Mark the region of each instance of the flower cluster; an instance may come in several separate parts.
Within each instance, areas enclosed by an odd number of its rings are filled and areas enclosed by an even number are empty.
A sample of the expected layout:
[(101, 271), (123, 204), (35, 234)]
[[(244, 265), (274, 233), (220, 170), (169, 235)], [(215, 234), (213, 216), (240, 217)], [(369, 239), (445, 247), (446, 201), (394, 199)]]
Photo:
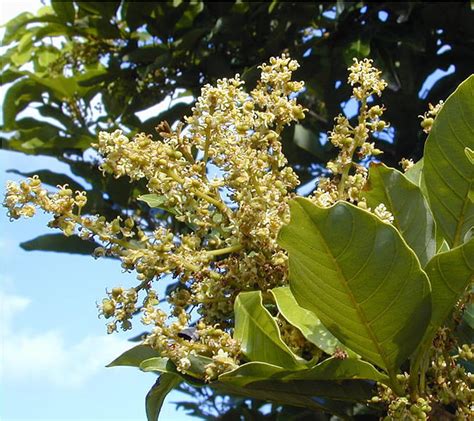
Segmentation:
[[(465, 344), (457, 348), (458, 354), (454, 354), (456, 342), (448, 328), (441, 328), (433, 342), (430, 353), (426, 360), (427, 368), (426, 372), (423, 376), (422, 382), (426, 387), (426, 393), (424, 397), (413, 396), (408, 393), (409, 374), (404, 373), (396, 377), (403, 389), (407, 391), (406, 396), (396, 396), (390, 388), (378, 383), (378, 394), (371, 399), (371, 403), (386, 405), (387, 417), (383, 420), (401, 419), (406, 420), (445, 419), (469, 420), (474, 418), (474, 409), (472, 405), (474, 398), (473, 382), (474, 376), (458, 363), (460, 359), (468, 363), (474, 361), (474, 346)], [(456, 409), (456, 414), (451, 413), (447, 409)]]
[[(180, 234), (161, 226), (150, 232), (143, 231), (133, 217), (115, 219), (109, 222), (99, 215), (80, 215), (88, 200), (84, 192), (74, 192), (66, 186), (58, 186), (57, 193), (48, 193), (37, 177), (8, 185), (5, 203), (12, 218), (32, 217), (38, 207), (53, 215), (50, 226), (101, 244), (94, 252), (97, 257), (106, 255), (120, 259), (123, 270), (136, 272), (139, 284), (132, 288), (113, 287), (99, 306), (100, 312), (108, 321), (108, 332), (131, 329), (133, 315), (141, 311), (143, 323), (154, 328), (145, 340), (163, 356), (171, 359), (182, 372), (191, 371), (195, 355), (208, 358), (204, 376), (209, 380), (238, 365), (241, 350), (228, 329), (232, 327), (233, 304), (239, 292), (247, 290), (267, 290), (287, 283), (287, 255), (276, 243), (277, 233), (290, 214), (288, 204), (298, 183), (297, 176), (287, 164), (280, 141), (284, 127), (303, 118), (305, 109), (295, 100), (304, 83), (292, 81), (292, 72), (298, 68), (298, 63), (284, 55), (261, 66), (262, 76), (254, 90), (247, 94), (239, 77), (219, 80), (216, 86), (205, 85), (190, 115), (173, 129), (165, 121), (157, 127), (159, 138), (141, 132), (131, 139), (118, 129), (111, 133), (101, 132), (96, 147), (103, 156), (102, 171), (118, 177), (128, 176), (131, 181), (146, 180), (149, 194), (140, 198), (152, 206), (161, 208), (192, 229), (190, 233)], [(337, 200), (348, 200), (362, 204), (359, 194), (367, 179), (367, 168), (354, 162), (354, 153), (361, 159), (381, 152), (367, 141), (370, 133), (383, 129), (387, 124), (380, 119), (384, 107), (367, 107), (368, 98), (374, 94), (380, 95), (385, 85), (369, 60), (356, 61), (350, 69), (349, 83), (355, 86), (353, 94), (362, 103), (358, 124), (353, 128), (345, 117), (339, 116), (330, 137), (333, 144), (341, 150), (338, 158), (327, 165), (335, 178), (322, 180), (313, 197), (318, 205), (329, 206)], [(278, 320), (283, 339), (296, 354), (312, 358), (322, 354), (307, 343), (300, 333), (282, 320)], [(154, 281), (172, 276), (178, 283), (167, 299), (172, 309), (169, 315), (160, 308), (157, 294), (152, 288)], [(383, 221), (391, 222), (392, 216), (381, 203), (374, 211)]]
[[(139, 311), (143, 312), (142, 322), (154, 328), (145, 340), (165, 357), (169, 357), (182, 372), (192, 370), (192, 355), (208, 357), (204, 378), (209, 380), (239, 364), (240, 349), (229, 333), (232, 326), (233, 301), (242, 290), (266, 290), (287, 283), (287, 255), (276, 243), (277, 233), (289, 214), (288, 203), (299, 180), (283, 156), (280, 138), (284, 127), (303, 118), (305, 109), (296, 102), (296, 94), (303, 89), (303, 83), (292, 81), (292, 72), (298, 68), (298, 63), (283, 55), (261, 66), (262, 76), (254, 90), (247, 94), (238, 75), (234, 78), (219, 80), (216, 86), (205, 85), (191, 115), (173, 129), (165, 121), (157, 127), (159, 138), (141, 132), (132, 139), (119, 130), (111, 133), (101, 132), (96, 147), (104, 158), (100, 169), (117, 177), (127, 176), (132, 181), (146, 179), (149, 194), (142, 199), (167, 211), (175, 218), (192, 228), (190, 233), (180, 235), (162, 226), (151, 232), (143, 232), (133, 218), (106, 221), (102, 216), (80, 215), (87, 199), (83, 192), (73, 192), (66, 186), (60, 187), (57, 193), (47, 193), (38, 178), (8, 184), (6, 202), (11, 218), (34, 215), (36, 207), (53, 214), (52, 227), (59, 228), (67, 235), (78, 234), (82, 239), (98, 241), (101, 245), (95, 252), (96, 256), (107, 255), (121, 259), (123, 269), (136, 272), (139, 284), (133, 288), (113, 288), (99, 306), (101, 315), (109, 320), (108, 331), (131, 328), (132, 317)], [(177, 286), (167, 299), (172, 308), (170, 316), (159, 308), (157, 295), (152, 288), (153, 282), (170, 276), (178, 280)], [(182, 334), (189, 329), (195, 332), (190, 336)], [(197, 311), (198, 319), (191, 315), (192, 310)]]
[[(320, 206), (327, 207), (339, 200), (346, 200), (357, 204), (361, 207), (370, 211), (367, 207), (361, 193), (367, 181), (368, 172), (363, 163), (373, 156), (379, 155), (383, 152), (376, 148), (374, 142), (369, 141), (370, 135), (384, 130), (388, 125), (382, 118), (384, 107), (377, 105), (369, 106), (368, 104), (375, 94), (380, 97), (387, 84), (381, 77), (381, 72), (372, 66), (372, 60), (366, 59), (360, 61), (354, 58), (354, 63), (349, 69), (348, 83), (353, 87), (353, 96), (359, 103), (359, 114), (356, 124), (352, 125), (347, 117), (340, 115), (335, 118), (335, 126), (329, 134), (329, 139), (334, 146), (340, 150), (338, 156), (327, 164), (327, 168), (332, 174), (332, 178), (321, 178), (317, 188), (311, 197), (314, 202)], [(393, 222), (393, 217), (381, 203), (373, 212), (385, 222)]]

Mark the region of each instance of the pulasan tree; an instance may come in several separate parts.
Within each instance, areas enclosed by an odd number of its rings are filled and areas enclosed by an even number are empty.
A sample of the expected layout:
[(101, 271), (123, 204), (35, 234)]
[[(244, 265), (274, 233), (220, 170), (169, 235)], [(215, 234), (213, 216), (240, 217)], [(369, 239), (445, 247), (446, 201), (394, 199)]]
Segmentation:
[[(239, 75), (205, 85), (191, 112), (182, 123), (172, 127), (165, 121), (157, 127), (158, 137), (141, 131), (132, 138), (120, 130), (100, 133), (94, 146), (102, 157), (100, 168), (104, 173), (144, 183), (147, 193), (135, 198), (154, 209), (163, 209), (187, 229), (175, 230), (161, 220), (153, 230), (142, 229), (139, 213), (112, 220), (86, 212), (87, 194), (64, 185), (49, 193), (37, 176), (7, 186), (5, 202), (10, 218), (32, 217), (39, 208), (53, 216), (49, 225), (68, 235), (99, 243), (94, 255), (119, 258), (124, 269), (137, 272), (136, 286), (111, 288), (99, 306), (99, 313), (108, 320), (107, 332), (132, 329), (133, 317), (141, 313), (141, 322), (152, 328), (141, 343), (117, 358), (110, 366), (132, 366), (159, 374), (145, 400), (148, 420), (156, 420), (166, 394), (181, 383), (304, 409), (323, 419), (369, 417), (399, 420), (450, 419), (468, 420), (474, 417), (472, 379), (473, 358), (472, 287), (474, 276), (474, 209), (473, 196), (474, 162), (474, 75), (465, 80), (446, 101), (430, 108), (422, 118), (422, 127), (428, 134), (422, 161), (402, 160), (403, 173), (381, 163), (374, 139), (389, 126), (384, 118), (385, 106), (376, 103), (388, 84), (369, 59), (354, 59), (347, 79), (359, 112), (352, 120), (339, 114), (327, 138), (339, 153), (327, 163), (325, 175), (307, 198), (294, 193), (299, 180), (282, 151), (283, 129), (303, 119), (309, 110), (298, 102), (305, 83), (291, 79), (299, 64), (284, 54), (260, 66), (261, 75), (254, 89), (247, 90)], [(154, 286), (172, 276), (178, 282), (165, 298), (172, 309), (166, 314)]]
[[(70, 167), (70, 174), (60, 174), (44, 168), (40, 174), (43, 182), (53, 186), (66, 183), (79, 190), (90, 184), (85, 211), (102, 214), (110, 219), (141, 211), (140, 225), (144, 229), (154, 229), (157, 213), (150, 215), (146, 207), (131, 198), (147, 191), (143, 183), (129, 183), (109, 177), (100, 177), (95, 169), (101, 162), (90, 152), (98, 131), (122, 129), (128, 137), (141, 132), (152, 133), (160, 122), (166, 120), (172, 125), (190, 112), (192, 105), (180, 101), (180, 96), (197, 98), (203, 85), (239, 73), (249, 88), (253, 88), (258, 78), (258, 65), (285, 50), (301, 64), (297, 76), (307, 83), (298, 100), (308, 110), (304, 121), (287, 127), (282, 133), (282, 146), (286, 157), (303, 184), (324, 173), (324, 164), (338, 153), (331, 143), (322, 141), (332, 126), (332, 117), (339, 113), (350, 92), (343, 80), (353, 57), (374, 59), (388, 84), (383, 96), (391, 129), (380, 136), (378, 145), (388, 164), (395, 166), (402, 157), (417, 159), (422, 155), (424, 136), (413, 116), (423, 114), (428, 105), (448, 96), (460, 82), (469, 76), (474, 58), (473, 12), (469, 1), (444, 3), (430, 2), (209, 2), (53, 1), (35, 14), (26, 11), (6, 24), (2, 45), (5, 50), (0, 66), (0, 82), (8, 86), (3, 104), (2, 148), (32, 155), (53, 156)], [(52, 234), (22, 244), (24, 248), (89, 253), (92, 247)], [(176, 99), (168, 109), (149, 115), (143, 122), (141, 112), (171, 97)], [(430, 75), (441, 70), (448, 73), (432, 87), (425, 83)], [(163, 222), (170, 216), (164, 211), (159, 211)], [(184, 228), (177, 222), (171, 229)]]

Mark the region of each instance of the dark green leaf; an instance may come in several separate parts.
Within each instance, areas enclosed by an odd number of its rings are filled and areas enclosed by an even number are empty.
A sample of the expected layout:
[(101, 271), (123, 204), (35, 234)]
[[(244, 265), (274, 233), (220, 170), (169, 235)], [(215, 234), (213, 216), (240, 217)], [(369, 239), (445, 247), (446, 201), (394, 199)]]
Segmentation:
[(28, 241), (20, 243), (20, 247), (24, 250), (29, 251), (41, 251), (56, 252), (91, 255), (95, 250), (99, 245), (98, 243), (83, 240), (76, 236), (72, 236), (68, 237), (62, 234), (45, 234)]
[(74, 23), (75, 14), (74, 3), (71, 1), (64, 1), (52, 0), (51, 4), (57, 16), (62, 20), (70, 23)]
[(180, 377), (176, 375), (167, 373), (162, 373), (158, 378), (146, 396), (146, 412), (148, 421), (158, 421), (159, 414), (164, 401), (168, 393), (180, 383), (181, 381)]
[(51, 186), (64, 185), (66, 184), (73, 190), (83, 191), (84, 189), (82, 185), (81, 185), (70, 177), (64, 174), (59, 174), (49, 170), (39, 170), (31, 172), (24, 172), (12, 169), (10, 169), (6, 172), (20, 175), (24, 177), (32, 177), (35, 175), (39, 176), (42, 182)]

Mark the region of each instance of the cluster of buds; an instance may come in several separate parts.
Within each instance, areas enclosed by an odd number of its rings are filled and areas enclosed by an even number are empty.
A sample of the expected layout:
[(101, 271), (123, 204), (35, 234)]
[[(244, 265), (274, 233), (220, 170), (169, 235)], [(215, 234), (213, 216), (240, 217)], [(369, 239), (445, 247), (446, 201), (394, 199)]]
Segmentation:
[[(383, 152), (376, 148), (374, 143), (369, 140), (370, 135), (384, 130), (389, 126), (382, 118), (385, 107), (377, 105), (369, 107), (368, 102), (376, 95), (380, 97), (387, 84), (381, 77), (381, 72), (374, 67), (371, 60), (365, 59), (361, 61), (354, 59), (354, 63), (349, 69), (348, 83), (353, 87), (353, 98), (358, 101), (359, 112), (356, 124), (352, 125), (347, 117), (340, 115), (335, 119), (335, 126), (329, 134), (329, 141), (340, 150), (336, 158), (328, 162), (327, 168), (333, 176), (329, 178), (321, 178), (317, 188), (312, 194), (311, 199), (320, 206), (327, 207), (339, 200), (347, 200), (369, 211), (361, 193), (367, 181), (368, 173), (367, 168), (363, 165), (370, 157), (379, 155)], [(381, 203), (373, 212), (385, 222), (393, 222), (393, 217)]]
[[(287, 255), (276, 243), (277, 233), (289, 215), (288, 203), (299, 181), (282, 153), (281, 134), (285, 126), (304, 118), (304, 108), (296, 102), (296, 94), (303, 89), (303, 83), (292, 81), (292, 74), (298, 67), (298, 63), (283, 55), (261, 66), (262, 76), (255, 89), (247, 93), (240, 77), (219, 80), (216, 86), (205, 85), (191, 115), (173, 130), (165, 121), (157, 129), (159, 138), (141, 132), (132, 139), (119, 130), (110, 133), (100, 132), (96, 147), (103, 156), (102, 171), (118, 177), (128, 176), (131, 181), (146, 180), (152, 202), (191, 228), (191, 233), (179, 234), (162, 226), (145, 233), (133, 218), (118, 218), (109, 222), (100, 215), (80, 215), (87, 199), (83, 192), (73, 192), (66, 186), (60, 186), (57, 193), (47, 193), (37, 177), (8, 185), (5, 203), (12, 218), (33, 216), (37, 208), (53, 215), (52, 227), (58, 228), (68, 235), (75, 234), (86, 240), (93, 240), (102, 245), (94, 251), (96, 256), (110, 256), (120, 259), (123, 270), (136, 272), (139, 283), (133, 289), (113, 288), (99, 306), (99, 313), (108, 319), (108, 332), (131, 329), (132, 318), (138, 311), (143, 313), (142, 322), (154, 328), (145, 341), (170, 359), (185, 373), (192, 363), (189, 356), (198, 355), (210, 358), (203, 375), (208, 381), (237, 366), (240, 356), (240, 347), (230, 334), (233, 321), (233, 303), (239, 292), (246, 290), (267, 290), (287, 283)], [(169, 315), (159, 308), (156, 294), (152, 288), (154, 281), (172, 276), (179, 281), (178, 287), (167, 298), (171, 308)], [(187, 339), (181, 333), (192, 326), (196, 334)]]
[[(431, 348), (431, 354), (429, 358), (430, 364), (426, 373), (427, 378), (428, 394), (433, 397), (433, 403), (437, 404), (441, 407), (449, 407), (456, 408), (455, 419), (469, 420), (474, 418), (474, 408), (472, 404), (474, 401), (474, 375), (465, 369), (458, 361), (463, 360), (470, 362), (474, 361), (473, 355), (474, 347), (472, 344), (464, 344), (456, 348), (456, 342), (450, 330), (446, 328), (440, 328)], [(454, 354), (457, 349), (458, 355)]]
[(439, 100), (438, 104), (437, 104), (433, 106), (430, 102), (428, 111), (427, 111), (422, 115), (418, 116), (422, 120), (420, 124), (423, 131), (427, 134), (430, 132), (434, 122), (434, 120), (438, 114), (444, 104), (444, 102)]

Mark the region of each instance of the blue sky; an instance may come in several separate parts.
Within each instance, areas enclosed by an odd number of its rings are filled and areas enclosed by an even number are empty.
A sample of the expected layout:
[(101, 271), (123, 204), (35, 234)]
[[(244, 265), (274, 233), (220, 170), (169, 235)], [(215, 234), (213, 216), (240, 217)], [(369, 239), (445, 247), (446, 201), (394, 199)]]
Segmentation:
[[(97, 319), (96, 303), (104, 297), (106, 287), (134, 284), (134, 276), (122, 273), (118, 262), (108, 260), (95, 260), (91, 257), (43, 252), (26, 252), (19, 247), (19, 243), (52, 231), (46, 227), (48, 216), (40, 215), (30, 220), (8, 221), (4, 207), (0, 211), (0, 416), (3, 421), (14, 420), (145, 420), (144, 397), (155, 380), (154, 374), (141, 372), (132, 368), (105, 368), (105, 365), (134, 344), (127, 341), (132, 332), (106, 335), (104, 319)], [(59, 172), (67, 172), (67, 166), (49, 158), (28, 156), (0, 150), (0, 198), (4, 196), (6, 181), (20, 178), (6, 171), (10, 168), (28, 172), (45, 168)], [(0, 21), (5, 22), (23, 11), (33, 12), (43, 6), (39, 0), (17, 1), (1, 0)], [(195, 419), (176, 409), (171, 402), (189, 398), (177, 392), (168, 395), (160, 420), (180, 420)], [(141, 332), (137, 323), (137, 334)]]

